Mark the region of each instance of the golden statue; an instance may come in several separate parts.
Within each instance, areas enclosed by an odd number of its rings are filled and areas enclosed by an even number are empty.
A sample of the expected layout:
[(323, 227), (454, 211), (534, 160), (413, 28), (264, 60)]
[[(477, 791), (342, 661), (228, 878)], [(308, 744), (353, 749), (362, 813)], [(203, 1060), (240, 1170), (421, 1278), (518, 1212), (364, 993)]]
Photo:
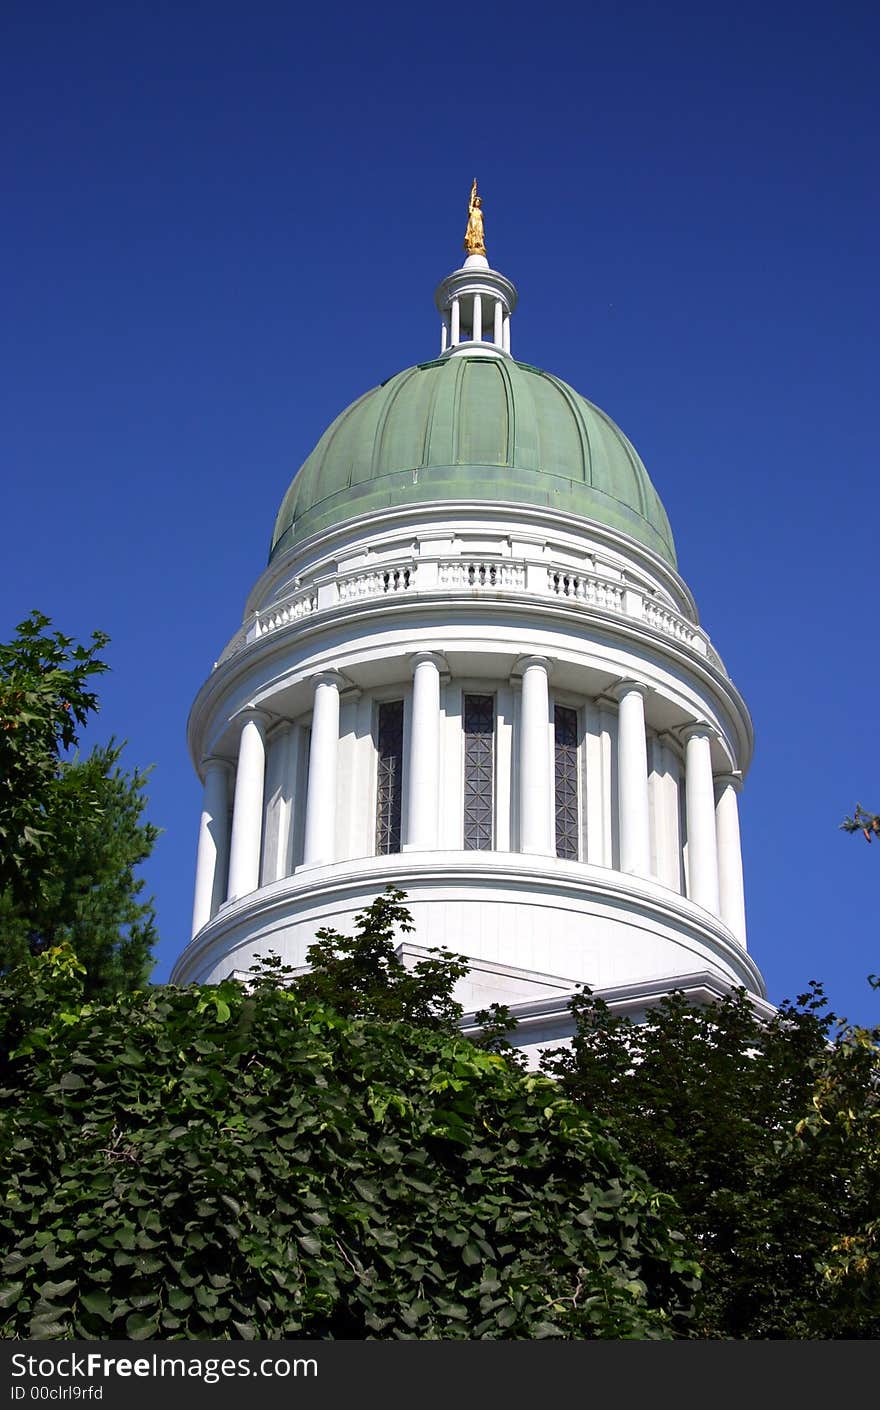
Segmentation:
[(477, 181), (475, 177), (471, 190), (469, 203), (468, 220), (464, 242), (464, 248), (468, 255), (486, 255), (486, 251), (481, 198), (477, 194)]

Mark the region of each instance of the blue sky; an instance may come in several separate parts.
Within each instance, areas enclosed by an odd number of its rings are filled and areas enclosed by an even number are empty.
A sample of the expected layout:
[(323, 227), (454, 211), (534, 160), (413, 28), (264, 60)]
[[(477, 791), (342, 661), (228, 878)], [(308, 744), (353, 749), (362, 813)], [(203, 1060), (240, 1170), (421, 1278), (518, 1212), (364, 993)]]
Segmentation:
[(609, 412), (637, 445), (670, 514), (683, 575), (756, 723), (757, 754), (741, 800), (750, 943), (776, 1001), (822, 978), (838, 1011), (868, 1022), (878, 1011), (864, 976), (879, 969), (880, 849), (837, 831), (857, 800), (878, 810), (877, 439), (878, 9), (867, 4), (585, 4), (448, 6), (237, 3), (5, 3), (0, 21), (0, 103), (4, 136), (2, 415), (0, 434), (4, 519), (0, 636), (36, 606), (72, 635), (109, 631), (111, 666), (93, 736), (126, 738), (129, 765), (153, 763), (150, 817), (165, 829), (147, 873), (163, 932), (155, 978), (164, 978), (188, 934), (200, 789), (185, 750), (185, 720), (194, 694), (241, 617), (246, 593), (264, 564), (275, 511), (291, 477), (330, 419), (362, 390), (438, 350), (433, 286), (459, 262), (469, 182), (479, 176), (490, 257), (520, 288), (512, 345), (517, 356), (560, 375)]

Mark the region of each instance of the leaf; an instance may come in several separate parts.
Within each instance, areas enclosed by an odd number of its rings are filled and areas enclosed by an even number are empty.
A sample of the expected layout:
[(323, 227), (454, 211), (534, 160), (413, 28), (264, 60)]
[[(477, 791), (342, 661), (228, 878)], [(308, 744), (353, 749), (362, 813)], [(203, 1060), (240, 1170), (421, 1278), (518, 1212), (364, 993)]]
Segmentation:
[(566, 1335), (562, 1328), (553, 1323), (545, 1321), (541, 1321), (532, 1325), (530, 1329), (530, 1335), (532, 1339), (544, 1339), (552, 1337), (560, 1338)]
[(50, 1302), (63, 1297), (77, 1286), (76, 1280), (70, 1279), (60, 1282), (45, 1281), (42, 1285), (37, 1285), (36, 1290), (41, 1297)]
[(158, 1328), (158, 1313), (148, 1316), (141, 1312), (135, 1312), (126, 1319), (126, 1333), (129, 1339), (136, 1340), (145, 1340), (151, 1338)]
[(43, 1312), (34, 1317), (29, 1324), (29, 1335), (31, 1340), (48, 1340), (63, 1337), (66, 1331), (65, 1324), (58, 1319), (55, 1312)]
[(97, 1290), (80, 1295), (80, 1303), (86, 1310), (108, 1322), (112, 1322), (111, 1307), (111, 1299), (107, 1291)]
[(18, 1301), (19, 1296), (23, 1288), (24, 1284), (20, 1282), (19, 1283), (7, 1284), (0, 1288), (0, 1308), (8, 1308)]

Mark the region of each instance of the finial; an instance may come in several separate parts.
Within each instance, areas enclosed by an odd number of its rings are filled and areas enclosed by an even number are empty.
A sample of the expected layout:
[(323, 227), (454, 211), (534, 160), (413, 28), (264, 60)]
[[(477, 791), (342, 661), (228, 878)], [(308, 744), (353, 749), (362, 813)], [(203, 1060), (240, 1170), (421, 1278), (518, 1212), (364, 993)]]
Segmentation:
[(470, 195), (467, 225), (464, 242), (464, 248), (468, 255), (486, 255), (482, 207), (482, 200), (477, 194), (477, 179), (474, 178)]

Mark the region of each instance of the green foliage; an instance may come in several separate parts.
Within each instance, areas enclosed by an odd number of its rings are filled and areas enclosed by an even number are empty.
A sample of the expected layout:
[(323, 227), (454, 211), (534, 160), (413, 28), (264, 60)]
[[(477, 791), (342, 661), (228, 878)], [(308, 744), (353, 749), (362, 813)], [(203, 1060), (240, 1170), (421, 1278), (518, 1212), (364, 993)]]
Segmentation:
[[(260, 984), (294, 984), (301, 996), (311, 998), (347, 1016), (369, 1017), (386, 1022), (399, 1020), (437, 1031), (458, 1034), (464, 1009), (453, 996), (456, 983), (469, 972), (468, 959), (441, 946), (430, 951), (428, 957), (407, 966), (397, 954), (397, 935), (414, 931), (404, 892), (391, 885), (355, 918), (355, 934), (347, 937), (328, 927), (317, 932), (316, 942), (306, 951), (310, 971), (295, 977), (292, 967), (281, 965), (276, 955), (254, 967)], [(516, 1027), (516, 1022), (505, 1005), (493, 1004), (475, 1015), (481, 1031), (471, 1039), (478, 1047), (503, 1053), (511, 1064), (519, 1065), (519, 1056), (509, 1045), (508, 1036)]]
[(442, 948), (431, 952), (431, 957), (417, 962), (410, 970), (396, 954), (396, 933), (407, 934), (415, 929), (402, 891), (390, 886), (371, 905), (355, 917), (355, 936), (344, 936), (329, 927), (318, 931), (315, 943), (306, 951), (310, 970), (296, 979), (296, 987), (301, 996), (332, 1007), (342, 1015), (374, 1018), (385, 1021), (401, 1019), (433, 1030), (455, 1032), (463, 1009), (453, 998), (454, 984), (468, 972), (467, 960)]
[(696, 1334), (713, 1338), (847, 1338), (880, 1335), (880, 1260), (877, 1256), (876, 1214), (880, 1204), (880, 1033), (836, 1027), (820, 988), (815, 985), (793, 1005), (787, 1003), (766, 1023), (757, 1019), (743, 990), (706, 1009), (689, 1005), (681, 994), (667, 998), (640, 1026), (614, 1015), (587, 991), (576, 1000), (577, 1033), (571, 1051), (545, 1060), (569, 1096), (610, 1121), (627, 1154), (646, 1170), (652, 1182), (676, 1198), (687, 1235), (703, 1269), (703, 1294)]
[(16, 640), (0, 647), (0, 969), (8, 970), (26, 957), (69, 939), (86, 969), (87, 992), (98, 993), (145, 983), (155, 936), (153, 904), (139, 899), (144, 884), (134, 870), (150, 853), (159, 830), (144, 821), (146, 773), (136, 770), (130, 776), (119, 767), (121, 749), (114, 742), (95, 748), (85, 759), (63, 757), (78, 744), (79, 730), (97, 708), (97, 696), (90, 687), (93, 678), (108, 668), (97, 654), (109, 638), (96, 632), (89, 647), (74, 645), (72, 639), (52, 630), (47, 618), (36, 613), (19, 626)]
[(93, 633), (91, 646), (75, 645), (73, 639), (49, 629), (51, 620), (36, 612), (18, 626), (15, 640), (0, 644), (0, 890), (10, 889), (14, 902), (30, 901), (41, 889), (44, 867), (51, 865), (56, 838), (51, 822), (58, 783), (58, 764), (64, 750), (77, 746), (78, 730), (97, 707), (97, 695), (89, 688), (92, 678), (108, 669), (97, 653), (108, 643), (104, 633)]
[[(797, 1130), (810, 1149), (821, 1149), (826, 1160), (836, 1152), (844, 1170), (856, 1172), (848, 1184), (849, 1217), (834, 1229), (831, 1247), (820, 1259), (819, 1270), (826, 1284), (825, 1295), (839, 1320), (851, 1330), (849, 1335), (876, 1338), (880, 1329), (880, 1163), (880, 1097), (877, 1092), (880, 1075), (880, 1027), (842, 1026), (830, 1060), (819, 1068), (811, 1109)], [(871, 977), (872, 988), (880, 989), (880, 979)]]
[(841, 825), (841, 829), (850, 833), (861, 832), (868, 843), (872, 842), (874, 836), (880, 835), (880, 815), (870, 813), (862, 808), (861, 804), (857, 804), (853, 816), (845, 819)]
[(160, 988), (83, 1003), (78, 964), (59, 946), (0, 980), (0, 1156), (5, 1167), (0, 1215), (0, 1297), (7, 1338), (663, 1338), (682, 1324), (695, 1287), (695, 1269), (670, 1226), (675, 1208), (625, 1158), (605, 1129), (584, 1115), (545, 1077), (525, 1074), (441, 1028), (346, 1016), (266, 974), (251, 988), (233, 981), (207, 988)]

